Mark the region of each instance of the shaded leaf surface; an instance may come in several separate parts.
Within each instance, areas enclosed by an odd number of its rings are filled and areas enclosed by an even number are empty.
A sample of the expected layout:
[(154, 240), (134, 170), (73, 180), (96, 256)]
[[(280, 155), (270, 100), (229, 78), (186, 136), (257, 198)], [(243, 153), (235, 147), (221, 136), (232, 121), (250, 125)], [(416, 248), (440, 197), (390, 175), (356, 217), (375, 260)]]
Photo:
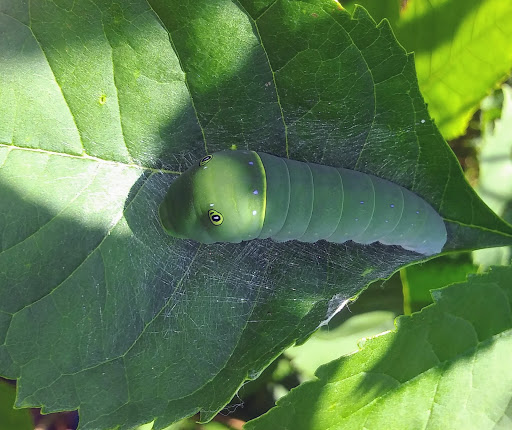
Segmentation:
[(395, 332), (368, 340), (357, 353), (334, 361), (319, 368), (316, 373), (318, 379), (303, 384), (278, 401), (277, 406), (263, 416), (246, 424), (247, 430), (257, 430), (281, 428), (306, 429), (375, 429), (388, 428), (401, 429), (422, 428), (429, 429), (446, 428), (483, 429), (508, 428), (512, 422), (512, 374), (510, 370), (510, 357), (512, 353), (512, 298), (512, 267), (499, 267), (484, 275), (471, 275), (465, 284), (457, 284), (433, 291), (434, 304), (411, 316), (397, 319)]
[(511, 243), (512, 229), (484, 206), (465, 182), (456, 160), (429, 118), (416, 83), (412, 58), (398, 45), (387, 25), (377, 26), (361, 8), (351, 17), (331, 1), (195, 1), (134, 1), (124, 4), (82, 1), (30, 3), (6, 0), (0, 2), (0, 311), (0, 373), (9, 378), (20, 378), (17, 406), (43, 406), (44, 412), (79, 408), (82, 428), (125, 428), (157, 418), (156, 428), (199, 411), (205, 421), (223, 407), (246, 378), (253, 378), (287, 346), (307, 336), (368, 283), (422, 257), (399, 248), (380, 245), (275, 243), (269, 240), (207, 246), (166, 236), (158, 222), (157, 208), (175, 175), (206, 153), (235, 146), (374, 173), (409, 188), (428, 200), (446, 218), (450, 237), (446, 250)]

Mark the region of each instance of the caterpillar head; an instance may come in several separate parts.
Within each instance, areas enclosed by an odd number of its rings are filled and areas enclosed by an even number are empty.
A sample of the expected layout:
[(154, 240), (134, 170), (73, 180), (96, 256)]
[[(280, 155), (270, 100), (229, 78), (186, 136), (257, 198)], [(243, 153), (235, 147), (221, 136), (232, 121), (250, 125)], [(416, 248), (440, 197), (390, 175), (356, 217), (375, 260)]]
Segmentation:
[(251, 151), (222, 151), (204, 157), (177, 178), (171, 185), (159, 209), (160, 220), (167, 233), (175, 237), (192, 239), (202, 243), (225, 242), (237, 242), (256, 238), (260, 232), (263, 224), (265, 207), (265, 176), (263, 167), (258, 155)]

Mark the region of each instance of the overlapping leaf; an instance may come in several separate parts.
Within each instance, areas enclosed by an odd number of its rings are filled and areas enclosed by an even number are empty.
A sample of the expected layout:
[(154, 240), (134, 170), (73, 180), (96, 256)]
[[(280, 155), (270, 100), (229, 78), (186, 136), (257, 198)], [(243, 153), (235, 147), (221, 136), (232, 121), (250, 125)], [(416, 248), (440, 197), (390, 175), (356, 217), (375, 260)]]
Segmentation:
[(413, 428), (436, 429), (440, 428), (469, 429), (482, 429), (509, 428), (512, 421), (511, 400), (512, 375), (509, 364), (512, 351), (512, 300), (512, 267), (497, 267), (487, 274), (478, 276), (472, 275), (467, 282), (433, 291), (434, 304), (409, 317), (400, 317), (393, 332), (368, 340), (356, 354), (341, 358), (319, 368), (316, 373), (317, 379), (304, 384), (279, 401), (278, 406), (265, 415), (245, 426), (249, 430), (287, 428), (311, 430), (377, 428), (409, 429)]

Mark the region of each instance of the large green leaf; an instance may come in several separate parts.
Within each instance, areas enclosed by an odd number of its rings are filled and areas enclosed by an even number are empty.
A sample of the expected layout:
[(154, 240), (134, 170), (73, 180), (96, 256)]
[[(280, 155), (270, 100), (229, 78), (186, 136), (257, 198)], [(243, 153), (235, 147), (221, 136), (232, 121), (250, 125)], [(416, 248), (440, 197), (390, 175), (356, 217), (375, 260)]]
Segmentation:
[(362, 8), (351, 16), (331, 1), (193, 1), (135, 0), (123, 3), (70, 0), (27, 2), (0, 0), (0, 363), (0, 375), (19, 379), (17, 406), (42, 406), (44, 412), (79, 408), (82, 428), (130, 427), (157, 418), (156, 428), (199, 411), (206, 421), (228, 402), (245, 379), (254, 377), (291, 343), (305, 338), (367, 284), (423, 257), (409, 251), (384, 245), (275, 243), (269, 240), (207, 246), (166, 236), (158, 223), (157, 208), (175, 175), (206, 152), (236, 146), (333, 165), (354, 168), (390, 179), (423, 196), (444, 216), (450, 236), (445, 250), (511, 244), (512, 229), (489, 210), (466, 183), (456, 159), (429, 118), (416, 81), (412, 57), (399, 46), (386, 23), (377, 26)]
[(316, 373), (317, 379), (303, 384), (278, 401), (278, 406), (263, 416), (246, 425), (246, 430), (283, 429), (311, 430), (340, 429), (454, 429), (509, 429), (512, 422), (512, 373), (510, 369), (510, 358), (512, 354), (512, 267), (502, 267), (480, 276), (472, 275), (465, 284), (457, 284), (433, 291), (434, 304), (411, 316), (398, 318), (394, 332), (368, 340), (357, 353), (341, 358), (319, 368)]

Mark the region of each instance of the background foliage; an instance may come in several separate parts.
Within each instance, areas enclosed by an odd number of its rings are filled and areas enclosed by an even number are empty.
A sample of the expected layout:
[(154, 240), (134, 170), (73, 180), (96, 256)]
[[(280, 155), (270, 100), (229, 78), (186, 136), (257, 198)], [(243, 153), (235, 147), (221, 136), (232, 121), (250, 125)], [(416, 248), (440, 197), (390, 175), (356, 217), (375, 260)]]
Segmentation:
[[(336, 336), (365, 336), (390, 328), (393, 315), (419, 310), (430, 302), (429, 290), (462, 280), (476, 270), (468, 255), (444, 256), (420, 266), (410, 266), (386, 282), (372, 285), (348, 311), (331, 317), (366, 286), (423, 257), (397, 247), (259, 242), (205, 246), (164, 236), (155, 212), (169, 183), (194, 160), (207, 153), (233, 146), (366, 171), (404, 185), (430, 202), (446, 220), (449, 236), (445, 252), (511, 244), (512, 227), (491, 212), (468, 185), (458, 163), (477, 171), (476, 149), (511, 143), (503, 129), (509, 114), (507, 89), (492, 96), (482, 106), (482, 115), (469, 122), (483, 97), (504, 80), (512, 64), (510, 44), (511, 14), (507, 2), (476, 0), (461, 6), (458, 1), (365, 2), (374, 19), (390, 18), (377, 25), (364, 9), (348, 6), (351, 16), (333, 1), (135, 1), (123, 3), (60, 0), (33, 2), (0, 0), (0, 375), (18, 380), (17, 407), (42, 407), (43, 412), (79, 409), (82, 428), (129, 428), (155, 419), (155, 429), (193, 414), (202, 421), (214, 418), (246, 380), (262, 377), (239, 390), (249, 407), (235, 413), (244, 420), (258, 416), (302, 378), (311, 378), (321, 346), (336, 343), (338, 355), (355, 350), (353, 341), (341, 345)], [(399, 319), (397, 331), (368, 342), (359, 352), (318, 370), (317, 381), (306, 384), (282, 400), (276, 410), (247, 426), (258, 430), (294, 418), (293, 426), (382, 426), (400, 419), (393, 427), (459, 424), (465, 428), (505, 427), (511, 418), (510, 382), (506, 367), (510, 327), (508, 269), (496, 270), (435, 294), (437, 303), (410, 318)], [(295, 341), (302, 342), (328, 320), (333, 330), (309, 340), (310, 350), (275, 358)], [(484, 384), (468, 390), (468, 377), (481, 367), (486, 369)], [(488, 419), (482, 422), (467, 414), (451, 415), (463, 402)], [(386, 413), (408, 397), (407, 419)], [(458, 161), (443, 140), (466, 134), (455, 145)], [(369, 310), (382, 312), (361, 316), (359, 322), (349, 316)], [(460, 394), (435, 398), (436, 389)], [(510, 154), (499, 148), (498, 159), (510, 161)], [(430, 119), (420, 89), (442, 134)], [(214, 426), (240, 426), (220, 418)], [(298, 407), (305, 414), (289, 414)], [(194, 426), (184, 421), (174, 427)]]
[(507, 78), (512, 64), (512, 52), (510, 48), (512, 3), (498, 0), (416, 0), (409, 1), (391, 0), (380, 1), (371, 0), (362, 0), (358, 2), (342, 2), (351, 11), (355, 3), (364, 5), (377, 21), (387, 18), (401, 44), (409, 51), (414, 51), (416, 68), (421, 91), (429, 107), (429, 112), (436, 122), (445, 139), (451, 140), (464, 134), (473, 115), (478, 108), (482, 99)]

